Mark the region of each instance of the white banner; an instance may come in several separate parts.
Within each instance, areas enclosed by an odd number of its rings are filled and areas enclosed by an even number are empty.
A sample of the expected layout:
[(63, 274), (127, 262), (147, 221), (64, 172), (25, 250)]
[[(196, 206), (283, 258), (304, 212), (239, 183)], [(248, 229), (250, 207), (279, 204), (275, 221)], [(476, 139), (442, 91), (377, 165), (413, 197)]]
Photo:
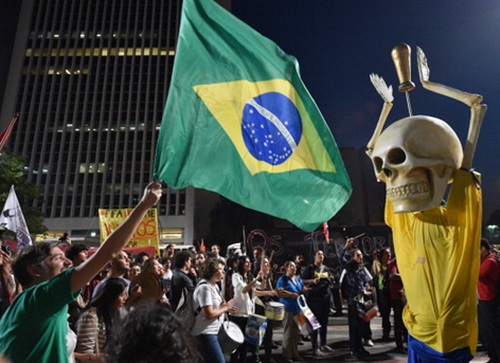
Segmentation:
[(6, 229), (16, 233), (18, 242), (17, 251), (32, 243), (31, 237), (23, 214), (16, 195), (15, 193), (14, 186), (12, 185), (7, 199), (5, 203), (4, 207), (0, 216), (0, 229)]

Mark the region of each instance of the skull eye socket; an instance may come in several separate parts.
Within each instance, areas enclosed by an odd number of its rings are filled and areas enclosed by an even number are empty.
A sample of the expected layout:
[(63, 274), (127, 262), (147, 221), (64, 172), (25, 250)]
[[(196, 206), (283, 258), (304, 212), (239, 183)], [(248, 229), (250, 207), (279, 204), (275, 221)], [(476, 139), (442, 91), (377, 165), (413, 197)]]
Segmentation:
[(376, 157), (372, 159), (377, 172), (380, 173), (382, 170), (383, 162), (381, 158), (380, 157)]
[(406, 155), (404, 151), (400, 148), (395, 148), (390, 150), (387, 156), (387, 159), (390, 164), (394, 165), (398, 165), (404, 163), (406, 159)]

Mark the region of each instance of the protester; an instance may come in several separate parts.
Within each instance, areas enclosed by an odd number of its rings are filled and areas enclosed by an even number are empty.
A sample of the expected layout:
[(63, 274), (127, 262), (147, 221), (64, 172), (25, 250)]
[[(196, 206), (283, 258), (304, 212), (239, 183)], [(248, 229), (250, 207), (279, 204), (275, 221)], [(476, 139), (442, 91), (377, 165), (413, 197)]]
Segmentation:
[(109, 262), (109, 270), (107, 276), (100, 281), (95, 287), (93, 291), (92, 298), (94, 298), (98, 295), (101, 288), (106, 281), (110, 278), (122, 278), (129, 286), (131, 281), (125, 278), (130, 268), (130, 259), (127, 253), (123, 251), (118, 252), (114, 258)]
[(163, 280), (163, 276), (164, 272), (163, 267), (160, 263), (156, 258), (148, 258), (142, 266), (142, 271), (152, 273), (160, 282), (162, 289), (161, 295), (158, 300), (158, 304), (159, 303), (167, 305), (171, 305), (167, 296), (166, 282)]
[[(201, 251), (201, 252), (196, 253), (194, 260), (195, 269), (197, 270), (199, 276), (201, 273), (202, 267), (203, 267), (207, 259), (207, 257), (206, 253)], [(225, 265), (225, 260), (224, 262), (220, 261)], [(218, 259), (217, 257), (214, 258)]]
[(170, 244), (166, 246), (166, 247), (162, 252), (162, 257), (164, 257), (172, 259), (174, 258), (175, 252), (174, 246), (171, 244)]
[(12, 266), (16, 279), (24, 286), (24, 291), (16, 297), (0, 321), (0, 352), (7, 356), (13, 363), (66, 363), (69, 359), (65, 341), (68, 330), (67, 317), (68, 303), (77, 297), (80, 289), (86, 285), (128, 242), (150, 208), (161, 198), (162, 185), (155, 182), (148, 185), (142, 198), (123, 223), (111, 233), (98, 250), (84, 263), (74, 268), (70, 268), (71, 263), (59, 248), (49, 243), (39, 243), (25, 247), (16, 257)]
[(13, 298), (14, 298), (16, 285), (15, 280), (12, 274), (11, 260), (11, 252), (2, 245), (2, 249), (0, 249), (0, 318), (5, 311), (10, 305)]
[[(261, 268), (263, 275), (259, 286), (255, 289), (254, 293), (256, 297), (255, 312), (260, 315), (265, 315), (265, 307), (266, 303), (277, 300), (278, 298), (278, 292), (282, 289), (274, 289), (272, 282), (271, 269), (268, 258), (262, 255), (261, 260)], [(263, 362), (268, 363), (272, 362), (273, 335), (274, 321), (269, 319), (268, 319), (263, 341), (263, 343), (265, 354)]]
[(362, 341), (366, 326), (366, 322), (359, 316), (358, 311), (359, 306), (363, 304), (369, 298), (371, 293), (368, 289), (372, 277), (364, 266), (363, 261), (363, 254), (358, 248), (352, 251), (353, 256), (347, 265), (341, 277), (341, 287), (342, 293), (348, 304), (349, 340), (352, 354), (354, 358), (362, 360), (365, 356), (371, 354), (362, 346)]
[(141, 265), (138, 264), (134, 262), (132, 262), (131, 264), (130, 262), (130, 267), (126, 275), (126, 279), (130, 281), (131, 281), (142, 272), (142, 270)]
[(302, 280), (296, 273), (297, 268), (293, 261), (287, 261), (284, 265), (285, 271), (285, 275), (278, 280), (276, 286), (280, 291), (280, 302), (285, 305), (285, 312), (282, 350), (283, 350), (283, 358), (288, 362), (292, 362), (295, 360), (303, 360), (298, 351), (299, 333), (298, 326), (295, 320), (296, 317), (301, 311), (297, 301), (298, 295), (305, 293), (306, 289)]
[[(332, 276), (329, 268), (323, 264), (324, 260), (324, 255), (323, 251), (319, 250), (315, 252), (313, 264), (307, 265), (301, 275), (304, 283), (308, 286), (308, 290), (306, 294), (306, 300), (308, 305), (320, 324), (320, 328), (313, 331), (310, 335), (311, 342), (314, 356), (321, 357), (333, 352), (332, 348), (326, 344), (328, 322), (330, 301), (331, 301), (330, 288), (332, 281)], [(318, 334), (319, 333), (320, 342), (318, 346)]]
[[(242, 256), (238, 258), (236, 271), (232, 276), (232, 283), (234, 291), (234, 296), (236, 311), (230, 314), (231, 320), (240, 327), (240, 328), (244, 333), (245, 331), (249, 315), (254, 313), (254, 302), (253, 291), (257, 284), (259, 278), (261, 279), (264, 273), (260, 272), (258, 276), (254, 278), (251, 272), (252, 266), (250, 260), (247, 256)], [(257, 346), (244, 342), (237, 349), (231, 356), (231, 363), (239, 362), (241, 363), (245, 362), (247, 350), (251, 350), (253, 362), (259, 362), (259, 351)]]
[(218, 283), (224, 279), (224, 264), (218, 259), (211, 259), (206, 261), (201, 270), (201, 280), (195, 290), (193, 296), (194, 301), (193, 306), (196, 312), (195, 324), (192, 331), (197, 340), (202, 362), (211, 363), (225, 363), (224, 354), (220, 346), (218, 339), (218, 333), (223, 319), (223, 315), (228, 312), (235, 313), (234, 298), (226, 303), (222, 298)]
[[(91, 287), (90, 282), (81, 290), (81, 292), (75, 300), (70, 302), (68, 308), (68, 315), (69, 313), (68, 321), (71, 329), (76, 333), (76, 329), (75, 325), (82, 311), (90, 300), (91, 293), (90, 291)], [(88, 247), (84, 244), (78, 243), (80, 244), (72, 244), (67, 248), (65, 252), (65, 256), (72, 262), (72, 266), (75, 267), (80, 265), (88, 259)]]
[[(133, 261), (141, 266), (149, 259), (150, 259), (150, 257), (147, 252), (141, 251), (143, 252), (139, 252), (133, 259)], [(129, 259), (130, 261), (130, 258)]]
[(404, 288), (398, 268), (396, 257), (389, 262), (389, 280), (391, 299), (391, 305), (393, 309), (394, 316), (394, 331), (396, 347), (396, 351), (404, 354), (408, 352), (402, 344), (407, 341), (408, 331), (404, 325), (402, 316), (404, 307), (406, 303), (406, 299), (404, 293)]
[(389, 341), (389, 337), (391, 328), (390, 315), (392, 306), (391, 305), (391, 297), (389, 277), (389, 263), (391, 260), (391, 252), (390, 248), (385, 248), (381, 252), (377, 251), (373, 252), (372, 272), (373, 271), (376, 291), (377, 303), (379, 308), (380, 316), (382, 317), (383, 341)]
[(478, 306), (478, 317), (480, 338), (487, 351), (491, 363), (500, 363), (500, 346), (499, 342), (500, 334), (500, 298), (499, 293), (500, 265), (495, 256), (491, 252), (491, 245), (486, 239), (482, 238), (480, 243), (481, 259), (478, 284), (478, 293), (479, 297)]
[(183, 326), (170, 309), (158, 304), (140, 305), (131, 311), (118, 326), (114, 328), (105, 352), (107, 356), (106, 363), (129, 363), (133, 362), (152, 363), (192, 363), (198, 361), (198, 353), (190, 334), (184, 330)]
[(238, 259), (241, 255), (233, 254), (228, 258), (226, 268), (226, 278), (224, 282), (224, 297), (226, 301), (228, 301), (234, 297), (234, 289), (232, 283), (232, 278), (233, 274), (237, 271), (237, 265)]
[(171, 286), (171, 296), (170, 303), (173, 311), (177, 310), (180, 299), (183, 295), (183, 289), (186, 296), (194, 291), (196, 283), (196, 278), (190, 274), (192, 263), (192, 256), (191, 252), (185, 251), (181, 251), (175, 256), (174, 265), (175, 269), (173, 271)]
[(252, 270), (251, 270), (254, 275), (257, 275), (260, 270), (261, 264), (261, 259), (265, 254), (264, 248), (261, 246), (257, 246), (253, 248), (252, 256), (253, 254)]
[(215, 244), (211, 246), (211, 252), (214, 253), (217, 259), (221, 260), (221, 262), (225, 264), (226, 263), (226, 259), (220, 255), (221, 248), (220, 247), (218, 244)]
[(307, 265), (305, 260), (304, 255), (300, 254), (296, 254), (294, 260), (296, 267), (296, 274), (300, 276), (301, 276), (306, 266)]
[(102, 287), (99, 295), (91, 301), (82, 314), (76, 324), (77, 330), (77, 343), (75, 351), (75, 357), (78, 362), (105, 362), (105, 357), (101, 354), (114, 324), (119, 318), (119, 311), (124, 305), (127, 295), (127, 285), (121, 278), (109, 278)]

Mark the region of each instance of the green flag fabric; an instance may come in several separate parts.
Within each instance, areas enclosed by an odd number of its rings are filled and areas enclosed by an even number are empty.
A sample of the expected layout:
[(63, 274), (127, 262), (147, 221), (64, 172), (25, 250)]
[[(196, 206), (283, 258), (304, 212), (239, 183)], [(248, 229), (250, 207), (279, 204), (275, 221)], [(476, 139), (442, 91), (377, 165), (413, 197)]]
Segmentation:
[(312, 231), (321, 223), (333, 217), (349, 198), (352, 188), (334, 139), (316, 104), (300, 79), (298, 63), (295, 58), (285, 53), (274, 43), (258, 33), (211, 0), (184, 0), (179, 37), (171, 83), (161, 126), (156, 153), (154, 177), (177, 189), (190, 185), (216, 192), (239, 204), (289, 221), (304, 231)]

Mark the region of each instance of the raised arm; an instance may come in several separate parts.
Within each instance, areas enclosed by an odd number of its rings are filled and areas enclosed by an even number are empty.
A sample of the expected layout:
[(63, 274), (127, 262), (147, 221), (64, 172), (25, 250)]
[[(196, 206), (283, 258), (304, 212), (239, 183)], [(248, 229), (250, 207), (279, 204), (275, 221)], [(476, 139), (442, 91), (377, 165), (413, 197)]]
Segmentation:
[(459, 101), (469, 106), (470, 108), (470, 117), (468, 133), (464, 151), (464, 155), (461, 167), (469, 170), (472, 166), (472, 162), (478, 140), (479, 134), (487, 107), (486, 105), (481, 103), (483, 98), (480, 94), (473, 94), (455, 89), (429, 80), (430, 72), (427, 59), (422, 49), (417, 46), (417, 60), (420, 80), (424, 89), (428, 90)]
[(152, 182), (146, 187), (143, 197), (124, 222), (110, 234), (103, 244), (86, 262), (76, 267), (71, 277), (71, 288), (74, 293), (84, 286), (113, 258), (123, 249), (130, 240), (149, 209), (158, 202), (162, 194), (162, 187), (160, 182)]

